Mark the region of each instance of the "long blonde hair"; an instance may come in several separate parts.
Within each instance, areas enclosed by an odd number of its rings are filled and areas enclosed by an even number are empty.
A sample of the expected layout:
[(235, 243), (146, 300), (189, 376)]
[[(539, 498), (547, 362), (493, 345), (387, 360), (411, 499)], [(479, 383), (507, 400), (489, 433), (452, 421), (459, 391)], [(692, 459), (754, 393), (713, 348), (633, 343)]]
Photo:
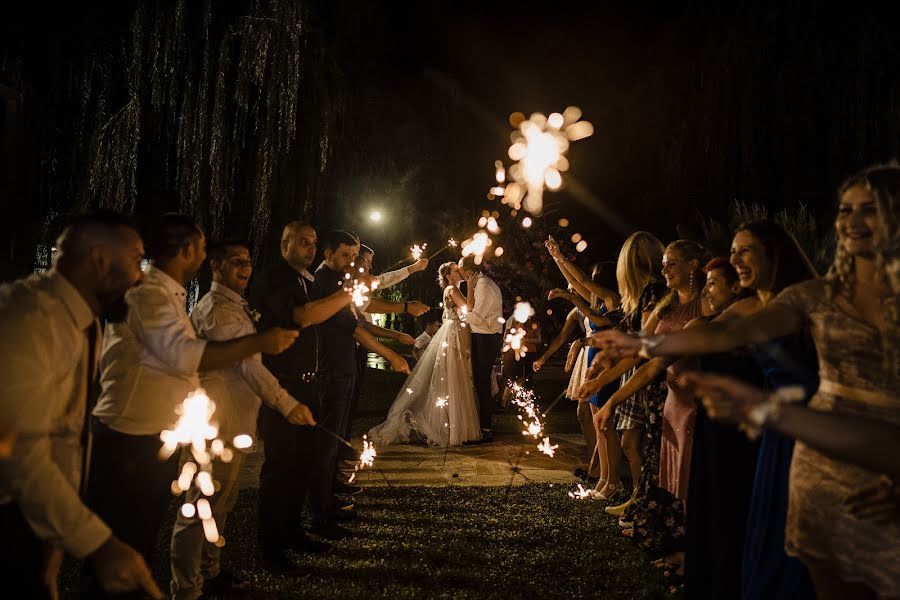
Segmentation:
[[(888, 292), (888, 296), (882, 301), (886, 313), (887, 329), (883, 337), (884, 345), (883, 351), (886, 364), (895, 374), (900, 366), (900, 283), (900, 166), (896, 163), (877, 165), (865, 169), (846, 180), (838, 189), (838, 203), (849, 189), (856, 186), (864, 187), (873, 195), (878, 211), (881, 242), (875, 257), (876, 269)], [(839, 294), (851, 299), (855, 283), (855, 261), (839, 241), (835, 253), (835, 258), (825, 277), (826, 297), (830, 302)]]
[(653, 274), (659, 271), (664, 251), (664, 246), (657, 238), (648, 232), (638, 231), (630, 236), (622, 245), (617, 261), (616, 274), (623, 314), (630, 315), (637, 309), (638, 302), (645, 287), (654, 278)]

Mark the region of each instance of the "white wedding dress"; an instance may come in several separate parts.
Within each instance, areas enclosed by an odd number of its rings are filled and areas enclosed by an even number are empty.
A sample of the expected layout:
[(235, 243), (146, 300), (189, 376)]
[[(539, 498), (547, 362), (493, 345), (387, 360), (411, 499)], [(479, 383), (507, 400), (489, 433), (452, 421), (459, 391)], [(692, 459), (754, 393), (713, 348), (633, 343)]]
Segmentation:
[(470, 331), (455, 309), (447, 288), (444, 294), (443, 324), (434, 336), (405, 382), (390, 408), (386, 421), (370, 430), (367, 435), (376, 446), (409, 442), (415, 432), (433, 446), (457, 446), (466, 441), (478, 439), (481, 434), (472, 378)]

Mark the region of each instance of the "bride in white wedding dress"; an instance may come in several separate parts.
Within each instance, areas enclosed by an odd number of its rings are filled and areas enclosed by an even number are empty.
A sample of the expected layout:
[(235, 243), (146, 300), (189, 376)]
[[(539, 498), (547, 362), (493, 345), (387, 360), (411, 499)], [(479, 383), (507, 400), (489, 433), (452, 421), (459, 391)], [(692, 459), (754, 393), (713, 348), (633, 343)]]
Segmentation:
[(415, 433), (425, 438), (430, 445), (445, 447), (461, 445), (465, 441), (480, 439), (481, 433), (472, 379), (470, 332), (464, 320), (466, 300), (458, 288), (462, 278), (456, 263), (448, 262), (440, 266), (437, 280), (444, 290), (443, 300), (444, 304), (443, 323), (428, 345), (392, 404), (385, 422), (371, 429), (367, 434), (370, 441), (378, 445), (385, 445), (408, 442)]

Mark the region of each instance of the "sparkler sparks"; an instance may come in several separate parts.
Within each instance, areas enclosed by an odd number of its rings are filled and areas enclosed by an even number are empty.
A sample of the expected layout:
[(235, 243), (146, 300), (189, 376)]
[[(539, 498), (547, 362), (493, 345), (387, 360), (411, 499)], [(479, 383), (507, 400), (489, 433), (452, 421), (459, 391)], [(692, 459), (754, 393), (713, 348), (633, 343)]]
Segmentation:
[(421, 246), (418, 244), (414, 244), (410, 249), (413, 259), (417, 261), (421, 258), (422, 254), (427, 247), (427, 243), (423, 243)]
[[(525, 209), (533, 214), (541, 214), (543, 207), (543, 189), (557, 190), (562, 186), (562, 172), (568, 171), (569, 163), (566, 154), (572, 141), (580, 140), (593, 134), (593, 127), (588, 121), (580, 121), (583, 112), (576, 107), (569, 107), (562, 113), (552, 113), (548, 117), (540, 113), (533, 113), (530, 118), (511, 122), (517, 129), (512, 134), (507, 156), (517, 162), (506, 171), (501, 161), (495, 161), (495, 178), (498, 185), (491, 189), (491, 195), (503, 198), (503, 202), (515, 210)], [(503, 189), (502, 185), (507, 178), (512, 182)]]
[(569, 497), (577, 500), (581, 500), (587, 498), (590, 494), (590, 490), (585, 489), (582, 484), (578, 484), (578, 489), (574, 491), (571, 491), (568, 493)]
[(538, 445), (538, 450), (552, 458), (554, 457), (555, 451), (559, 446), (558, 444), (551, 446), (549, 437), (544, 437), (542, 443)]
[(448, 405), (448, 397), (438, 397), (435, 402), (435, 406), (439, 408), (446, 408)]
[[(164, 458), (170, 457), (178, 447), (189, 447), (192, 459), (184, 463), (177, 480), (172, 482), (171, 491), (176, 496), (188, 491), (193, 484), (204, 495), (194, 503), (187, 502), (178, 509), (184, 518), (198, 517), (202, 523), (205, 538), (220, 547), (224, 545), (224, 538), (220, 536), (207, 498), (215, 494), (215, 482), (212, 476), (212, 458), (217, 457), (228, 463), (233, 457), (233, 451), (218, 437), (218, 426), (212, 419), (215, 409), (215, 404), (201, 387), (187, 396), (175, 410), (179, 417), (174, 429), (161, 431), (160, 438), (164, 442), (159, 454)], [(254, 441), (249, 435), (243, 434), (235, 437), (231, 443), (237, 448), (250, 448)]]
[(356, 477), (356, 473), (364, 467), (372, 467), (377, 453), (372, 443), (368, 441), (367, 436), (363, 435), (363, 450), (360, 455), (359, 460), (352, 473), (348, 481), (349, 483), (353, 483)]
[(523, 324), (536, 313), (529, 302), (518, 302), (514, 309), (513, 316), (516, 321)]
[(486, 232), (480, 230), (471, 238), (463, 242), (462, 249), (462, 256), (475, 255), (475, 264), (481, 264), (486, 248), (492, 245), (492, 241)]

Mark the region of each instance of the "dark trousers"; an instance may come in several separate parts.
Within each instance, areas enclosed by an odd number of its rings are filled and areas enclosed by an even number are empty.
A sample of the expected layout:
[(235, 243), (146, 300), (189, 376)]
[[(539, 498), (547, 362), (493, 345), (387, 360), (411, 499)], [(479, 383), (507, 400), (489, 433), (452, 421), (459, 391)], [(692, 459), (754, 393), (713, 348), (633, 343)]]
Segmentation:
[[(151, 565), (166, 513), (172, 502), (171, 484), (178, 476), (178, 451), (164, 461), (158, 457), (162, 443), (158, 435), (130, 435), (115, 431), (95, 420), (93, 426), (93, 441), (90, 472), (85, 502), (112, 530), (119, 539), (133, 547)], [(92, 570), (82, 570), (82, 596), (88, 598), (109, 597), (100, 588)], [(143, 597), (139, 592), (131, 597)]]
[(0, 554), (0, 577), (3, 582), (4, 594), (8, 593), (10, 598), (50, 598), (49, 590), (42, 584), (41, 575), (44, 559), (44, 542), (39, 539), (28, 524), (17, 503), (14, 502), (0, 507)]
[(356, 353), (356, 377), (350, 403), (349, 412), (343, 432), (339, 434), (345, 439), (350, 439), (353, 420), (355, 416), (359, 402), (364, 373), (366, 369), (368, 354), (368, 350), (362, 346), (358, 346)]
[[(326, 525), (333, 523), (334, 503), (334, 488), (339, 450), (342, 445), (335, 437), (324, 431), (320, 431), (320, 456), (316, 461), (314, 466), (308, 504), (310, 521), (318, 525)], [(349, 416), (351, 400), (356, 379), (355, 372), (347, 374), (336, 374), (326, 375), (322, 382), (320, 410), (317, 420), (322, 428), (339, 436), (345, 429)]]
[(478, 399), (480, 426), (483, 430), (490, 430), (492, 426), (492, 417), (495, 404), (491, 391), (491, 381), (493, 366), (500, 353), (502, 345), (502, 336), (498, 334), (482, 334), (472, 333), (471, 337), (472, 343), (471, 360), (472, 358), (473, 375), (476, 394)]
[[(295, 539), (302, 525), (302, 509), (309, 490), (312, 467), (319, 458), (320, 432), (314, 428), (291, 425), (281, 414), (265, 405), (260, 407), (259, 432), (264, 444), (265, 461), (261, 467), (258, 512), (258, 538), (261, 551), (264, 556), (278, 553), (284, 549), (288, 541)], [(318, 411), (315, 385), (311, 384), (301, 390), (293, 389), (289, 390), (295, 398), (308, 405), (318, 419)]]

